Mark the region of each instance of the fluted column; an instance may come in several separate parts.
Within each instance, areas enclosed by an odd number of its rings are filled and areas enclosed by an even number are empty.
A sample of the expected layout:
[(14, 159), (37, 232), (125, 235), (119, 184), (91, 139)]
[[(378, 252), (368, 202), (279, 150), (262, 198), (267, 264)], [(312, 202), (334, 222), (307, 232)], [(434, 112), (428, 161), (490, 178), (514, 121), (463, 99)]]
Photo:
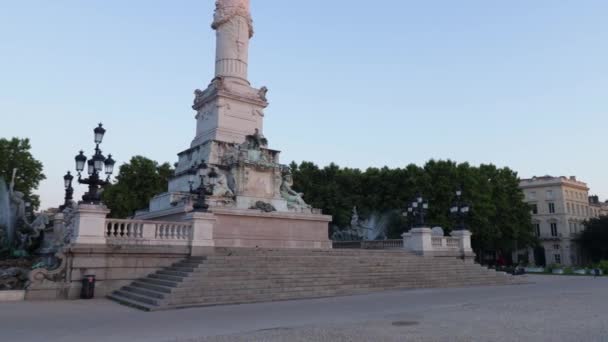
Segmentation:
[(253, 34), (253, 25), (250, 10), (250, 0), (217, 0), (212, 28), (216, 30), (216, 77), (233, 78), (248, 82), (248, 59), (249, 41)]

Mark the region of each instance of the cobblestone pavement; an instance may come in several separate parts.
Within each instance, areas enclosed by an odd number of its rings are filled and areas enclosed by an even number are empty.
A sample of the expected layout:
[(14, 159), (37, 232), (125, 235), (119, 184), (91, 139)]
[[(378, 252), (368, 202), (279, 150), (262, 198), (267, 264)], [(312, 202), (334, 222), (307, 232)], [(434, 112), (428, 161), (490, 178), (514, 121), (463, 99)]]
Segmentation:
[(0, 341), (160, 341), (183, 342), (232, 341), (472, 341), (608, 341), (608, 278), (545, 276), (525, 276), (534, 283), (514, 286), (396, 291), (359, 296), (205, 308), (149, 313), (140, 312), (105, 300), (81, 301), (0, 303)]

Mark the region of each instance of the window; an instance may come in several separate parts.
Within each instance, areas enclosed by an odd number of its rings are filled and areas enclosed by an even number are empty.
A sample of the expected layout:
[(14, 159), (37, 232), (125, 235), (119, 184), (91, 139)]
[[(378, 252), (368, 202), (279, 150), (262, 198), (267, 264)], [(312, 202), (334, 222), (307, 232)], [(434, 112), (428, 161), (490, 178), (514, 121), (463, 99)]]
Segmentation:
[(557, 227), (557, 223), (552, 223), (550, 224), (551, 230), (551, 234), (553, 237), (557, 237), (558, 236)]
[(553, 191), (551, 190), (547, 190), (546, 193), (546, 199), (553, 199)]
[(561, 264), (561, 255), (559, 254), (555, 254), (554, 257), (555, 263), (557, 264)]
[(553, 246), (554, 250), (559, 250), (560, 249), (560, 245), (558, 244), (554, 244)]
[(567, 205), (567, 212), (570, 213), (571, 213), (571, 208), (572, 210), (571, 203), (568, 202)]
[(536, 234), (538, 236), (542, 235), (541, 234), (540, 224), (538, 223), (535, 224)]
[(538, 215), (538, 205), (536, 204), (532, 204), (531, 206), (532, 210), (532, 214), (536, 215), (537, 213)]
[(555, 203), (551, 202), (549, 204), (548, 202), (549, 212), (549, 213), (553, 213), (551, 214), (555, 213)]
[(529, 198), (534, 200), (535, 198), (536, 200), (536, 192), (533, 191), (529, 193)]

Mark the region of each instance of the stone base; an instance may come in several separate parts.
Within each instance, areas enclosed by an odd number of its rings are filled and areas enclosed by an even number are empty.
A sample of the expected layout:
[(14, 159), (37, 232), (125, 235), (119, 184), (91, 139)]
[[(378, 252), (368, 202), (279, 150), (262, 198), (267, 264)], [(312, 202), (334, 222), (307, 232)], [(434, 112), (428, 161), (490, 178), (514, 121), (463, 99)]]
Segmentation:
[(264, 213), (253, 210), (213, 209), (213, 213), (217, 219), (214, 229), (214, 237), (215, 247), (282, 248), (330, 249), (332, 245), (328, 237), (329, 225), (332, 216), (309, 214), (286, 213), (282, 212)]
[(65, 281), (54, 282), (45, 280), (41, 283), (32, 284), (27, 290), (26, 300), (79, 299), (82, 279), (86, 275), (96, 275), (95, 298), (102, 298), (113, 291), (129, 284), (134, 280), (155, 272), (186, 258), (190, 255), (190, 247), (168, 246), (121, 246), (117, 247), (86, 245), (74, 245), (66, 250), (67, 260), (63, 260), (68, 264), (65, 276)]
[[(210, 213), (216, 220), (213, 229), (212, 239), (213, 243), (208, 245), (217, 247), (284, 248), (330, 249), (332, 245), (329, 236), (329, 223), (332, 217), (326, 215), (286, 212), (280, 212), (264, 213), (258, 210), (213, 208)], [(191, 214), (186, 212), (191, 208), (181, 206), (172, 211), (148, 213), (137, 217), (139, 219), (162, 221), (180, 221), (187, 220)]]
[(25, 295), (26, 291), (24, 290), (0, 290), (0, 302), (8, 302), (21, 301), (25, 300)]

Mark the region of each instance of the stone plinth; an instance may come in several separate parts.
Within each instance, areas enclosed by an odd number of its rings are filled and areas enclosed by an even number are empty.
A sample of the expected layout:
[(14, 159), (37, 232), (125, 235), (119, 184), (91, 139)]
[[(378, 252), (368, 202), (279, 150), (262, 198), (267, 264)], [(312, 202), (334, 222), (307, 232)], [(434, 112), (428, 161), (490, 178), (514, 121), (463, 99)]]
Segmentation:
[(9, 302), (22, 301), (25, 299), (25, 295), (26, 291), (22, 290), (1, 290), (0, 293), (0, 303), (3, 302)]
[(187, 215), (185, 220), (192, 222), (191, 255), (198, 256), (207, 254), (212, 250), (215, 245), (214, 236), (214, 230), (217, 219), (214, 214), (202, 212), (192, 212)]
[(74, 230), (72, 240), (72, 244), (104, 245), (106, 244), (105, 224), (106, 217), (111, 211), (103, 205), (80, 204), (77, 208), (74, 214)]
[(461, 258), (466, 261), (474, 261), (475, 255), (471, 247), (471, 240), (472, 232), (464, 230), (452, 232), (451, 236), (433, 235), (433, 230), (429, 228), (415, 228), (402, 235), (404, 249), (420, 255), (438, 257), (454, 257)]
[(413, 228), (406, 234), (404, 234), (404, 247), (410, 250), (415, 253), (423, 255), (427, 254), (432, 251), (432, 228)]
[(214, 230), (214, 241), (216, 247), (285, 248), (331, 249), (331, 242), (328, 237), (329, 222), (331, 221), (331, 216), (308, 214), (302, 214), (282, 212), (266, 213), (250, 210), (213, 209), (217, 221)]

